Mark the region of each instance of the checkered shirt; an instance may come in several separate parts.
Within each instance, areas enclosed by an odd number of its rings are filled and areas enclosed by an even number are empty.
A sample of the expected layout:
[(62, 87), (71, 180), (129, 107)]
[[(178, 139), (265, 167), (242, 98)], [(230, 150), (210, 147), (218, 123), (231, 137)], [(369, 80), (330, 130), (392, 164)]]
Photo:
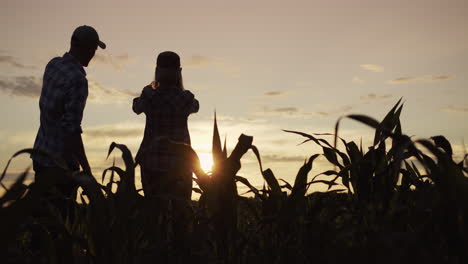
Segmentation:
[[(53, 156), (64, 158), (72, 170), (79, 168), (78, 162), (74, 158), (68, 157), (64, 157), (65, 134), (68, 132), (78, 132), (82, 134), (81, 123), (88, 94), (88, 83), (86, 77), (86, 72), (77, 59), (67, 52), (61, 57), (53, 58), (46, 66), (43, 78), (43, 83), (39, 102), (40, 114), (40, 126), (35, 140), (34, 147), (49, 153)], [(52, 168), (55, 164), (50, 160), (41, 156), (32, 156), (33, 160), (43, 166)]]
[(172, 151), (158, 144), (158, 139), (163, 138), (167, 138), (173, 141), (190, 145), (191, 142), (187, 124), (188, 116), (199, 111), (199, 103), (191, 92), (187, 90), (181, 90), (173, 86), (162, 86), (155, 90), (151, 90), (147, 93), (143, 92), (141, 96), (134, 99), (133, 104), (133, 110), (136, 114), (145, 113), (146, 117), (146, 126), (142, 143), (136, 157), (136, 161), (148, 169), (163, 171), (169, 170), (175, 165), (177, 158)]

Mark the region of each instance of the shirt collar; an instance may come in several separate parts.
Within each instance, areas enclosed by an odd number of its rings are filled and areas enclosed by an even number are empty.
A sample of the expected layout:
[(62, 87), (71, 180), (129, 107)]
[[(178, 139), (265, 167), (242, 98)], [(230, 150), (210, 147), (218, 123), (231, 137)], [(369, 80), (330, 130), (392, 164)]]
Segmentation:
[(64, 56), (63, 54), (63, 59), (67, 61), (69, 61), (77, 65), (82, 73), (86, 76), (86, 71), (85, 71), (83, 66), (80, 63), (77, 58), (76, 58), (71, 54), (69, 52), (65, 52)]

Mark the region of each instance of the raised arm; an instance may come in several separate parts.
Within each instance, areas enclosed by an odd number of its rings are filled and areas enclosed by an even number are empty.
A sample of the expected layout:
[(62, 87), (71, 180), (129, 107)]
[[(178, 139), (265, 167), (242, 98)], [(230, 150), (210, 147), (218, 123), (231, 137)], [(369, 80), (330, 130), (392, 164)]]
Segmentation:
[(186, 110), (189, 113), (187, 114), (196, 113), (199, 111), (199, 103), (197, 99), (195, 99), (194, 95), (190, 91), (186, 90), (182, 92), (186, 93), (185, 94), (185, 97), (187, 101)]
[(139, 115), (140, 114), (143, 112), (146, 112), (149, 106), (149, 100), (151, 96), (152, 88), (150, 85), (144, 87), (140, 96), (141, 97), (134, 98), (132, 108), (135, 113)]
[(198, 100), (194, 98), (193, 101), (192, 106), (190, 110), (190, 113), (197, 113), (199, 110), (199, 104)]

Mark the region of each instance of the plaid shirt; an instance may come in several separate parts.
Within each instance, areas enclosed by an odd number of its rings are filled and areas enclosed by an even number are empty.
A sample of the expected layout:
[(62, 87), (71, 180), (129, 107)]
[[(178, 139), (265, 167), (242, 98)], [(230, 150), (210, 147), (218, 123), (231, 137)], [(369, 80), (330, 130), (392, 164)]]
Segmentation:
[[(85, 71), (77, 59), (67, 52), (61, 57), (53, 58), (46, 66), (43, 79), (43, 84), (39, 101), (40, 115), (40, 126), (34, 144), (34, 148), (40, 149), (54, 156), (64, 158), (68, 165), (72, 169), (79, 169), (78, 163), (74, 158), (68, 157), (64, 157), (65, 134), (68, 132), (78, 132), (82, 134), (81, 123), (88, 94), (88, 84)], [(43, 166), (48, 167), (54, 166), (53, 161), (41, 156), (32, 156), (33, 160)]]
[(153, 90), (143, 91), (141, 95), (133, 100), (133, 111), (137, 114), (144, 112), (146, 116), (146, 123), (144, 137), (136, 157), (137, 163), (143, 163), (147, 166), (151, 166), (152, 169), (166, 171), (173, 167), (177, 158), (174, 155), (171, 150), (158, 145), (157, 139), (165, 137), (173, 141), (187, 144), (191, 144), (187, 123), (189, 114), (198, 112), (199, 108), (199, 103), (191, 92), (187, 90), (181, 90), (176, 87), (168, 86), (163, 86)]

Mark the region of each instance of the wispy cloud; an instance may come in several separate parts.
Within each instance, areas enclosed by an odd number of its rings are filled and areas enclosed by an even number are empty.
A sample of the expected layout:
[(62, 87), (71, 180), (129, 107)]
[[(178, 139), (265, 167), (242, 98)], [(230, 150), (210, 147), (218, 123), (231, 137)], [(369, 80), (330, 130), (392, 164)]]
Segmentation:
[(264, 107), (260, 110), (255, 112), (254, 114), (264, 116), (278, 116), (282, 117), (299, 118), (309, 118), (314, 116), (314, 114), (312, 113), (308, 113), (301, 110), (296, 107), (280, 107), (276, 108)]
[(468, 113), (468, 106), (448, 106), (441, 109), (448, 112), (463, 113)]
[(295, 107), (285, 107), (281, 108), (276, 108), (269, 110), (270, 112), (283, 113), (297, 113), (299, 110)]
[(338, 114), (341, 114), (349, 111), (353, 109), (354, 107), (350, 105), (346, 105), (337, 108), (325, 111), (320, 111), (316, 113), (323, 117), (330, 116)]
[[(35, 98), (39, 97), (41, 93), (42, 81), (40, 78), (33, 76), (19, 76), (17, 77), (4, 79), (0, 79), (0, 91), (16, 96)], [(138, 96), (138, 92), (132, 92), (127, 90), (115, 88), (109, 88), (93, 81), (89, 81), (88, 84), (89, 93), (88, 98), (89, 102), (106, 104), (107, 103), (121, 103), (130, 101), (134, 97)]]
[(101, 159), (104, 156), (110, 145), (113, 142), (124, 144), (132, 150), (132, 152), (136, 151), (142, 140), (144, 132), (144, 122), (123, 122), (121, 123), (117, 123), (101, 125), (89, 127), (83, 127), (83, 136), (87, 151), (91, 151), (95, 153), (99, 153)]
[(30, 97), (34, 98), (39, 96), (41, 92), (41, 82), (38, 77), (30, 76), (20, 76), (13, 78), (13, 80), (0, 80), (0, 90), (1, 90), (12, 95), (19, 96)]
[(382, 72), (384, 71), (384, 67), (379, 65), (373, 64), (361, 64), (360, 67), (368, 71), (375, 72)]
[(400, 84), (414, 82), (425, 82), (444, 81), (449, 80), (453, 78), (453, 76), (445, 75), (436, 76), (432, 75), (425, 75), (423, 76), (409, 76), (397, 78), (392, 80), (388, 81), (388, 83), (393, 84)]
[(279, 91), (272, 91), (264, 93), (264, 95), (270, 97), (279, 96), (283, 96), (288, 94), (287, 92)]
[(121, 55), (115, 56), (107, 54), (96, 54), (94, 57), (92, 62), (95, 63), (112, 67), (114, 70), (118, 71), (122, 71), (126, 65), (135, 61), (136, 60), (128, 55)]
[(16, 57), (8, 55), (0, 55), (0, 63), (9, 64), (9, 65), (19, 69), (25, 69), (29, 70), (33, 69), (37, 69), (37, 67), (33, 66), (25, 65), (20, 62), (19, 61)]
[[(220, 121), (236, 122), (251, 123), (265, 123), (266, 121), (267, 120), (262, 119), (247, 117), (241, 117), (233, 116), (229, 115), (217, 114), (217, 120)], [(211, 118), (210, 119), (211, 121)]]
[(199, 55), (195, 55), (187, 58), (182, 62), (182, 67), (189, 68), (197, 68), (212, 67), (222, 72), (231, 76), (236, 77), (240, 74), (240, 67), (229, 62), (226, 59), (218, 57), (203, 56)]
[(261, 155), (262, 161), (267, 162), (275, 163), (280, 162), (304, 162), (302, 161), (306, 160), (307, 156), (296, 155), (290, 156), (284, 155), (269, 154), (265, 155)]
[(352, 82), (356, 83), (360, 83), (361, 84), (366, 82), (362, 79), (358, 77), (353, 77)]
[(417, 77), (399, 77), (401, 78), (394, 79), (388, 82), (394, 84), (406, 83), (416, 81), (420, 79)]
[(95, 137), (103, 138), (101, 137), (112, 138), (122, 138), (141, 137), (143, 134), (143, 127), (141, 126), (117, 126), (113, 125), (111, 126), (107, 126), (95, 127), (88, 129), (84, 130), (84, 135), (87, 136), (97, 138)]
[(363, 95), (359, 98), (362, 100), (366, 100), (364, 101), (370, 100), (374, 100), (387, 99), (392, 97), (392, 95), (388, 94), (383, 95), (379, 95), (372, 93), (368, 93), (370, 94)]
[(139, 95), (139, 93), (122, 89), (114, 88), (110, 88), (100, 84), (94, 81), (88, 81), (89, 92), (88, 99), (92, 102), (100, 104), (119, 103), (124, 103), (129, 101), (135, 97)]
[(326, 117), (338, 114), (342, 114), (351, 110), (355, 107), (347, 104), (343, 106), (332, 107), (330, 106), (326, 106), (327, 110), (323, 111), (307, 112), (300, 109), (296, 107), (280, 107), (276, 108), (264, 107), (254, 113), (255, 115), (268, 116), (274, 116), (292, 118), (301, 118), (306, 119), (316, 117)]
[(280, 146), (289, 144), (290, 145), (294, 145), (298, 143), (295, 141), (284, 139), (274, 139), (276, 140), (272, 140), (269, 142), (273, 145), (278, 145)]
[(203, 56), (197, 55), (196, 55), (188, 57), (185, 61), (184, 64), (185, 67), (194, 67), (192, 68), (204, 67), (206, 66), (215, 64), (219, 62), (219, 59), (212, 57)]

